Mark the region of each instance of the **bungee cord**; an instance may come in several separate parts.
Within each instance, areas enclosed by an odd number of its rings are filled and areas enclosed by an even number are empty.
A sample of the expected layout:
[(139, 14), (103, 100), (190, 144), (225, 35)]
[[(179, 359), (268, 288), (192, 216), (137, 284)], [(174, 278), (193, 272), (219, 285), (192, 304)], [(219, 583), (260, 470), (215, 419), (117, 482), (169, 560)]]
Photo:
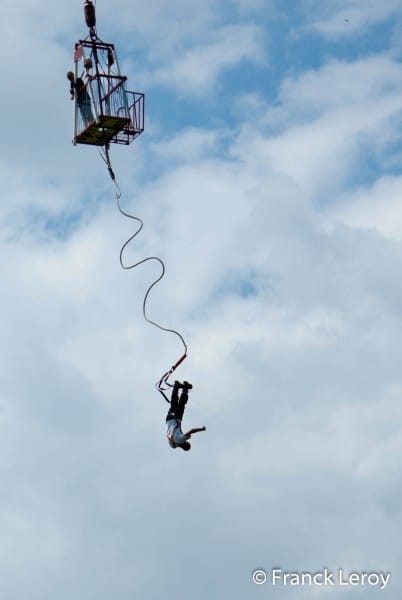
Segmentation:
[(164, 326), (149, 317), (147, 313), (147, 303), (151, 290), (161, 281), (165, 274), (166, 270), (164, 262), (160, 257), (154, 256), (150, 256), (133, 263), (126, 263), (124, 260), (125, 251), (128, 246), (137, 236), (143, 228), (144, 224), (141, 218), (130, 213), (123, 209), (120, 201), (122, 194), (114, 173), (111, 162), (109, 151), (109, 147), (106, 143), (104, 150), (98, 150), (107, 167), (110, 176), (116, 188), (115, 197), (116, 204), (119, 211), (122, 215), (138, 223), (138, 227), (134, 233), (125, 241), (120, 250), (119, 256), (120, 266), (126, 270), (130, 270), (150, 261), (155, 261), (161, 266), (161, 273), (148, 287), (143, 298), (142, 309), (144, 319), (150, 324), (162, 331), (174, 334), (179, 338), (184, 348), (184, 352), (176, 362), (169, 370), (165, 372), (155, 385), (166, 401), (171, 402), (164, 392), (173, 386), (168, 380), (179, 365), (184, 361), (187, 356), (188, 346), (182, 334), (178, 331)]

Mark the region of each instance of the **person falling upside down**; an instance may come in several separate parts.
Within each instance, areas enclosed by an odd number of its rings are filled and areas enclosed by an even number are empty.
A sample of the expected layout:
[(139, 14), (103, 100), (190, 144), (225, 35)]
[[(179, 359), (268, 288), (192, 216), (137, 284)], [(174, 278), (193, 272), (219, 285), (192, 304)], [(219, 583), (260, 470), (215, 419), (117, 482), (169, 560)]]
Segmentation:
[[(179, 447), (186, 451), (191, 450), (191, 445), (188, 440), (191, 438), (192, 434), (206, 430), (206, 426), (199, 428), (193, 428), (185, 433), (182, 432), (181, 424), (185, 407), (188, 400), (188, 390), (192, 390), (192, 385), (184, 380), (182, 385), (179, 381), (175, 381), (172, 392), (170, 407), (166, 417), (167, 437), (169, 445), (173, 448)], [(182, 390), (179, 398), (179, 390)]]

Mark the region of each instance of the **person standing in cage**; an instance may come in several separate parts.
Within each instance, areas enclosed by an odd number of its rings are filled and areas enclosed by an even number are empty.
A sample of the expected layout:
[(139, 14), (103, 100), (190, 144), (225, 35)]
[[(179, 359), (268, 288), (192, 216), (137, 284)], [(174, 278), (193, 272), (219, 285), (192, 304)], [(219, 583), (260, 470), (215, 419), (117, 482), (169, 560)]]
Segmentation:
[(80, 78), (75, 79), (74, 73), (70, 70), (67, 74), (67, 78), (70, 82), (70, 90), (71, 100), (73, 100), (76, 93), (77, 102), (85, 127), (95, 120), (92, 112), (91, 105), (91, 101), (86, 85), (82, 79)]
[[(198, 432), (205, 431), (207, 427), (195, 428), (191, 429), (185, 433), (182, 432), (181, 425), (182, 420), (185, 407), (188, 400), (188, 390), (192, 389), (192, 385), (185, 381), (182, 385), (179, 381), (175, 381), (173, 388), (170, 407), (166, 417), (167, 437), (169, 445), (173, 448), (179, 447), (188, 452), (192, 448), (189, 440), (194, 433)], [(179, 398), (179, 390), (182, 390)]]

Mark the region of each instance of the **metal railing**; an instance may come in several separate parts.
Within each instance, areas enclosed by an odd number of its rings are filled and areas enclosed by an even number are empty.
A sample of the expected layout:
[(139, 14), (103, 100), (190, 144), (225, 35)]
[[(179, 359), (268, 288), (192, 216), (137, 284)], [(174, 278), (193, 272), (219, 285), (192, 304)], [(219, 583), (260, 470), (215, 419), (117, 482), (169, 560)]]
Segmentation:
[(100, 74), (87, 79), (88, 102), (79, 104), (76, 113), (76, 123), (77, 141), (86, 130), (92, 127), (103, 128), (106, 137), (111, 143), (130, 144), (144, 129), (144, 94), (125, 90), (126, 77), (113, 75)]

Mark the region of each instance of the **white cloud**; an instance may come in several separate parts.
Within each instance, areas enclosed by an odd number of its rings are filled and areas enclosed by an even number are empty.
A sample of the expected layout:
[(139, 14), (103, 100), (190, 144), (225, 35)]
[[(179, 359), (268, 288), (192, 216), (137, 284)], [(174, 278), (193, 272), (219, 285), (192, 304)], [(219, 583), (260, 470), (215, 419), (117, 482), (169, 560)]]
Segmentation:
[(307, 0), (306, 5), (311, 7), (315, 15), (311, 20), (311, 27), (326, 37), (331, 39), (352, 36), (365, 32), (374, 26), (380, 24), (394, 16), (400, 11), (402, 4), (400, 0), (390, 0), (385, 3), (379, 3), (374, 0), (367, 0), (365, 3), (358, 0), (338, 0), (326, 2), (319, 5)]
[[(324, 204), (347, 184), (364, 154), (381, 155), (386, 151), (387, 144), (394, 143), (397, 136), (394, 125), (402, 104), (402, 73), (398, 64), (393, 60), (380, 56), (350, 63), (330, 62), (320, 69), (283, 82), (276, 106), (268, 109), (257, 123), (265, 123), (262, 131), (253, 125), (254, 113), (242, 131), (242, 144), (236, 148), (236, 156), (243, 159), (254, 153), (253, 167), (261, 174), (266, 170), (270, 170), (288, 178)], [(299, 193), (295, 187), (293, 194)]]
[(205, 39), (198, 45), (185, 49), (162, 66), (153, 70), (145, 80), (145, 84), (158, 84), (174, 89), (184, 96), (190, 96), (209, 93), (213, 91), (213, 87), (221, 73), (236, 66), (243, 61), (260, 62), (263, 57), (263, 48), (261, 42), (261, 31), (257, 26), (243, 25), (234, 25), (219, 28), (207, 35)]
[(197, 160), (203, 160), (215, 155), (220, 141), (224, 142), (227, 132), (223, 131), (189, 128), (168, 139), (153, 143), (152, 149), (158, 156), (159, 160), (169, 161), (168, 160), (193, 163)]
[(301, 75), (286, 80), (282, 83), (279, 94), (279, 99), (282, 106), (290, 116), (310, 118), (327, 111), (342, 108), (347, 111), (354, 107), (360, 108), (370, 101), (382, 101), (389, 96), (396, 100), (395, 94), (400, 92), (402, 84), (402, 71), (399, 63), (386, 56), (376, 55), (349, 62), (337, 60), (326, 62), (324, 66), (319, 69), (308, 72), (304, 71)]
[(402, 183), (400, 177), (389, 176), (380, 178), (371, 187), (364, 186), (347, 194), (331, 211), (331, 217), (337, 219), (351, 227), (374, 230), (385, 237), (398, 240), (402, 240), (402, 210), (401, 201)]

